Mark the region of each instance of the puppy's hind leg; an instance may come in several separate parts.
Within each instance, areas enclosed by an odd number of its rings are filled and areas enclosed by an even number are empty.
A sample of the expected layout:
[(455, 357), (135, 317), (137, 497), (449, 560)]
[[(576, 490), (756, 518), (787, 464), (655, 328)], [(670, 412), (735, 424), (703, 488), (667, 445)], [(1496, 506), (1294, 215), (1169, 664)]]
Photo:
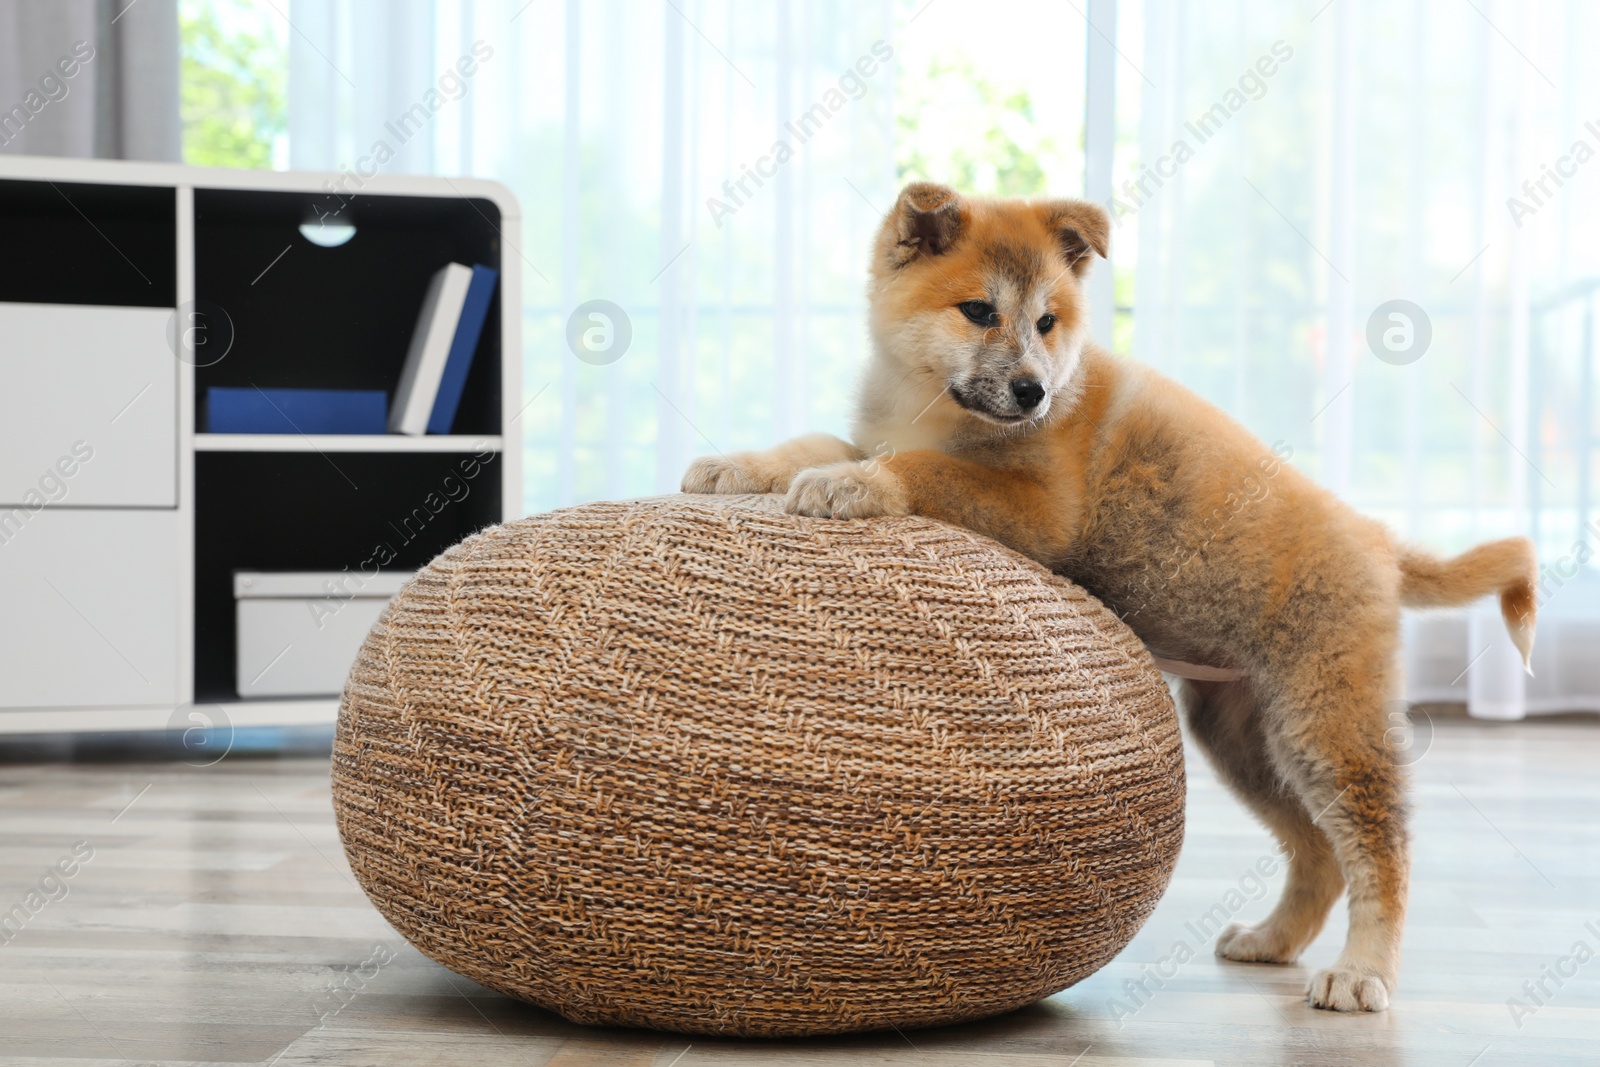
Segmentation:
[(1328, 836), (1348, 888), (1349, 925), (1345, 947), (1332, 967), (1314, 974), (1306, 994), (1314, 1007), (1343, 1011), (1385, 1011), (1397, 980), (1409, 874), (1409, 842), (1406, 824), (1405, 773), (1385, 739), (1384, 699), (1389, 695), (1393, 668), (1389, 648), (1367, 654), (1356, 648), (1323, 648), (1287, 680), (1268, 710), (1269, 744), (1279, 775), (1292, 784), (1317, 826)]
[(1274, 833), (1288, 859), (1289, 870), (1284, 893), (1267, 918), (1253, 927), (1234, 922), (1221, 932), (1216, 942), (1216, 955), (1240, 962), (1292, 963), (1322, 928), (1344, 885), (1331, 844), (1293, 791), (1273, 770), (1256, 694), (1247, 683), (1202, 683), (1184, 682), (1183, 703), (1191, 734), (1225, 784)]
[(864, 458), (864, 453), (852, 444), (831, 435), (817, 433), (794, 439), (767, 450), (705, 456), (692, 461), (682, 481), (682, 492), (703, 494), (786, 493), (796, 474), (801, 470), (833, 463)]

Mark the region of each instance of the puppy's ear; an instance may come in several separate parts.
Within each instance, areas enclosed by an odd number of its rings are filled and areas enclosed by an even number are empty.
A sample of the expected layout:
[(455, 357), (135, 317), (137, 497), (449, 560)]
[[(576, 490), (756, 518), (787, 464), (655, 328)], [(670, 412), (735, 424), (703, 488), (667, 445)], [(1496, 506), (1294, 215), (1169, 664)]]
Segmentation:
[(886, 235), (890, 238), (884, 251), (893, 267), (901, 267), (920, 257), (941, 255), (946, 251), (961, 233), (963, 225), (961, 198), (955, 191), (945, 186), (929, 182), (914, 182), (903, 188), (885, 224)]
[(1064, 199), (1041, 202), (1037, 208), (1046, 224), (1055, 235), (1074, 274), (1080, 278), (1086, 275), (1092, 262), (1090, 252), (1106, 258), (1109, 250), (1110, 220), (1105, 210), (1090, 201)]

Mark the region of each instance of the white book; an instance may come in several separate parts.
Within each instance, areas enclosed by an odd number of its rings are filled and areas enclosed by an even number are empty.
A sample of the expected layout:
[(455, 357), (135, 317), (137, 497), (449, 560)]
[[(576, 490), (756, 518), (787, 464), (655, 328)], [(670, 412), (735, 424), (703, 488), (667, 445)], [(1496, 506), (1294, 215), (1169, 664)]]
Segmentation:
[(466, 266), (452, 262), (435, 274), (427, 289), (411, 340), (401, 378), (389, 413), (388, 432), (419, 436), (425, 434), (471, 281), (473, 271)]

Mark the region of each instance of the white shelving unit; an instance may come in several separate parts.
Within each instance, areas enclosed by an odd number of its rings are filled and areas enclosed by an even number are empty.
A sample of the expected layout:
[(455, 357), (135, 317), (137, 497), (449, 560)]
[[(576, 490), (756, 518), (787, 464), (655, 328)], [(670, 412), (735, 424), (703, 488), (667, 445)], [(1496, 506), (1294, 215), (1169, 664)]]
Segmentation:
[[(514, 420), (520, 405), (519, 207), (504, 186), (478, 180), (237, 171), (173, 165), (0, 156), (0, 455), (0, 733), (314, 724), (332, 721), (337, 700), (240, 700), (233, 676), (231, 573), (235, 570), (360, 572), (378, 542), (392, 551), (392, 569), (412, 569), (474, 529), (521, 514), (520, 446)], [(205, 390), (210, 385), (394, 389), (426, 278), (449, 261), (485, 263), (501, 271), (495, 301), (453, 433), (437, 437), (201, 433)], [(199, 368), (189, 346), (171, 341), (178, 309), (225, 308), (236, 333), (228, 356)], [(299, 222), (336, 208), (357, 230), (346, 246), (323, 248), (298, 235)]]

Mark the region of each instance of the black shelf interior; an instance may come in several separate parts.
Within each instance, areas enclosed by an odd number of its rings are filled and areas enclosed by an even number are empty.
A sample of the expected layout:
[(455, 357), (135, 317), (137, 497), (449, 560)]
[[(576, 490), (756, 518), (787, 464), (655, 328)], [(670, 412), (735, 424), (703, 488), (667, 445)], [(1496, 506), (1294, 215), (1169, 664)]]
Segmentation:
[[(232, 323), (233, 343), (224, 359), (195, 373), (197, 430), (203, 432), (206, 389), (212, 386), (386, 390), (392, 404), (423, 295), (433, 274), (450, 262), (501, 268), (500, 213), (494, 202), (482, 199), (196, 189), (196, 297), (202, 310), (222, 308)], [(500, 433), (501, 285), (497, 284), (452, 432), (469, 436)], [(330, 248), (313, 244), (298, 232), (302, 223), (319, 218), (355, 225), (356, 233), (346, 244)]]
[(44, 181), (0, 180), (0, 225), (6, 255), (0, 257), (0, 302), (156, 307), (175, 307), (177, 282), (176, 193), (173, 187), (84, 184)]
[(195, 599), (195, 700), (202, 703), (238, 700), (234, 674), (236, 633), (233, 576), (234, 570), (359, 572), (376, 564), (387, 570), (414, 570), (475, 531), (500, 521), (502, 513), (499, 454), (436, 453), (201, 452), (196, 454)]

